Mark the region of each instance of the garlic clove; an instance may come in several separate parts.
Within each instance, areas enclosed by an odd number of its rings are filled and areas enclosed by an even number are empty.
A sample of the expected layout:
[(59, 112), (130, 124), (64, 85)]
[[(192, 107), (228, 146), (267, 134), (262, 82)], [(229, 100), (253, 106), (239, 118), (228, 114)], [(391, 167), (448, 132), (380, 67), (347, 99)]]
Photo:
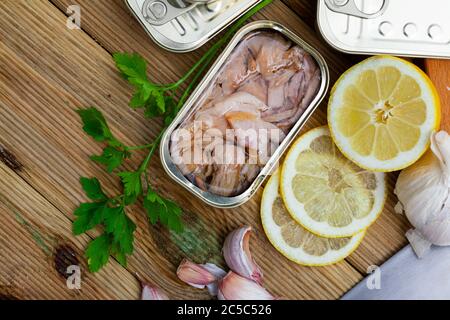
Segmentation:
[(232, 271), (248, 279), (261, 283), (262, 281), (263, 273), (252, 257), (250, 250), (249, 244), (252, 228), (250, 227), (242, 227), (229, 234), (225, 241), (223, 249), (223, 254), (226, 262)]
[(184, 259), (178, 268), (177, 275), (180, 280), (196, 288), (202, 289), (216, 282), (226, 274), (223, 270), (213, 264), (201, 265), (196, 264), (186, 259)]
[(270, 294), (267, 290), (257, 283), (256, 282), (241, 276), (233, 272), (229, 272), (223, 279), (219, 281), (218, 296), (218, 300), (275, 300), (276, 298)]
[(208, 263), (201, 266), (210, 272), (210, 273), (214, 275), (217, 280), (211, 283), (206, 286), (211, 296), (216, 297), (218, 294), (218, 280), (219, 280), (226, 276), (227, 272), (222, 269), (214, 264), (210, 263)]
[(160, 289), (155, 287), (153, 287), (147, 284), (143, 284), (142, 288), (141, 299), (142, 300), (169, 300), (168, 296)]
[(207, 263), (202, 265), (202, 267), (208, 271), (213, 275), (214, 275), (216, 279), (221, 279), (227, 275), (227, 272), (222, 269), (216, 265), (211, 263)]
[(443, 172), (445, 176), (447, 184), (449, 183), (450, 173), (450, 136), (446, 131), (441, 131), (437, 133), (434, 133), (431, 137), (431, 149), (433, 153), (439, 161)]

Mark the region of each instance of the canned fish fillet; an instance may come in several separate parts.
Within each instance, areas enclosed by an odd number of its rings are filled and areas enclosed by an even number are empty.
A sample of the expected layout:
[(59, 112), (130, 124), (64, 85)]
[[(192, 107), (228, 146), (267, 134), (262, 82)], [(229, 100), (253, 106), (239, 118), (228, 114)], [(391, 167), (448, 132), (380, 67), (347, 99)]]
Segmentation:
[(176, 180), (207, 203), (219, 207), (232, 207), (242, 204), (250, 198), (261, 184), (307, 119), (323, 98), (328, 86), (328, 70), (322, 57), (313, 49), (281, 25), (271, 22), (257, 22), (244, 27), (236, 36), (212, 68), (165, 134), (161, 147), (162, 161), (167, 172)]
[(325, 40), (336, 49), (347, 53), (368, 54), (388, 54), (404, 56), (423, 57), (450, 58), (450, 0), (410, 0), (406, 1), (394, 0), (318, 0), (318, 26)]

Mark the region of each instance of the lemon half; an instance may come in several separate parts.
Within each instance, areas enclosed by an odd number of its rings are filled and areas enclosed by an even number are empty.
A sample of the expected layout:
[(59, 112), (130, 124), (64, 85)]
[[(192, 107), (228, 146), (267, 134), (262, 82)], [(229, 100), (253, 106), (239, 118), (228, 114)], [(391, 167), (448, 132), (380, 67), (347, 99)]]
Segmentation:
[(279, 193), (279, 175), (277, 171), (271, 178), (264, 189), (261, 208), (261, 217), (263, 226), (266, 234), (269, 240), (278, 251), (289, 259), (299, 264), (310, 266), (322, 266), (336, 263), (344, 259), (356, 249), (366, 233), (362, 232), (352, 237), (331, 239), (327, 238), (319, 237), (308, 231), (296, 222), (289, 214), (284, 205), (281, 197)]
[(294, 144), (288, 153), (282, 167), (280, 191), (285, 205), (292, 217), (305, 228), (316, 235), (333, 238), (350, 237), (366, 229), (375, 221), (382, 211), (386, 197), (385, 173), (376, 173), (362, 169), (346, 158), (342, 154), (332, 141), (329, 129), (325, 127), (320, 127), (310, 131), (299, 138)]
[(331, 93), (328, 110), (328, 122), (335, 142), (343, 154), (363, 168), (374, 171), (388, 172), (400, 170), (416, 162), (427, 149), (429, 145), (431, 132), (439, 128), (440, 120), (440, 102), (436, 89), (426, 74), (413, 64), (405, 60), (389, 56), (376, 56), (368, 59), (356, 65), (343, 74), (336, 84)]

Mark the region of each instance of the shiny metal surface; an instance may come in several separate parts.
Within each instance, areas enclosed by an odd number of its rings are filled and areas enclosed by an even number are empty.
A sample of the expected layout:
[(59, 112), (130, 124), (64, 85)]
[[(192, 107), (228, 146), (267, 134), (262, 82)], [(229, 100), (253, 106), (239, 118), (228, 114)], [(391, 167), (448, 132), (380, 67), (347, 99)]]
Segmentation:
[(155, 42), (162, 47), (167, 50), (175, 52), (188, 52), (196, 49), (201, 46), (237, 19), (246, 12), (263, 0), (221, 0), (198, 3), (199, 0), (191, 0), (193, 4), (180, 0), (124, 0), (130, 9), (146, 31)]
[(214, 0), (185, 0), (186, 5), (178, 7), (173, 5), (169, 0), (145, 0), (142, 10), (142, 13), (145, 19), (151, 24), (157, 26), (163, 25), (182, 15), (187, 13), (193, 10), (196, 6), (200, 5), (204, 5), (208, 3), (215, 2)]
[(389, 0), (382, 0), (382, 6), (378, 9), (371, 13), (367, 13), (361, 10), (357, 5), (354, 0), (324, 0), (328, 8), (329, 9), (335, 12), (349, 15), (362, 18), (375, 18), (383, 14), (387, 8)]
[[(325, 60), (318, 52), (295, 34), (276, 22), (268, 21), (258, 21), (249, 24), (241, 29), (230, 42), (208, 72), (165, 133), (162, 140), (160, 150), (160, 155), (163, 166), (169, 176), (206, 203), (212, 206), (220, 208), (232, 208), (242, 205), (252, 197), (264, 181), (272, 172), (277, 165), (280, 158), (291, 144), (301, 129), (318, 106), (325, 96), (329, 85), (329, 71)], [(309, 53), (316, 60), (321, 72), (321, 82), (319, 90), (316, 96), (309, 106), (295, 125), (248, 189), (238, 196), (232, 197), (225, 197), (216, 195), (202, 190), (190, 182), (180, 171), (176, 165), (172, 161), (169, 149), (171, 136), (174, 130), (178, 128), (181, 123), (196, 111), (193, 107), (196, 103), (201, 98), (207, 87), (217, 74), (229, 56), (240, 42), (244, 36), (254, 31), (267, 29), (279, 32)]]
[(336, 49), (347, 53), (366, 54), (390, 54), (402, 56), (450, 58), (450, 1), (445, 0), (318, 0), (318, 25), (321, 32), (327, 42)]

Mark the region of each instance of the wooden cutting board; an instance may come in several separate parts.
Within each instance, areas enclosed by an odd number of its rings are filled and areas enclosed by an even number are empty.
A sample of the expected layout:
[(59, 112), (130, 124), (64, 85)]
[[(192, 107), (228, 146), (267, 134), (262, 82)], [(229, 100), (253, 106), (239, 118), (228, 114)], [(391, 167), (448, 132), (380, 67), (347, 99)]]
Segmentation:
[(425, 62), (425, 67), (426, 71), (435, 85), (439, 93), (441, 99), (442, 117), (441, 125), (441, 129), (450, 132), (450, 60), (426, 59)]
[[(396, 178), (395, 174), (388, 175), (389, 195), (385, 209), (379, 220), (371, 227), (360, 247), (347, 259), (334, 266), (315, 268), (302, 267), (286, 259), (273, 248), (264, 236), (259, 216), (259, 208), (262, 190), (246, 205), (230, 211), (214, 209), (206, 206), (172, 181), (164, 172), (157, 158), (154, 162), (150, 174), (154, 179), (156, 189), (184, 206), (187, 229), (186, 235), (175, 236), (163, 230), (149, 226), (142, 207), (133, 208), (130, 213), (138, 226), (134, 254), (129, 260), (128, 267), (123, 269), (114, 259), (98, 275), (86, 272), (84, 252), (87, 244), (96, 234), (74, 237), (71, 229), (74, 209), (86, 198), (79, 184), (79, 176), (98, 177), (112, 196), (120, 191), (119, 183), (98, 166), (89, 161), (89, 155), (101, 153), (101, 145), (89, 140), (82, 131), (76, 109), (95, 105), (103, 112), (117, 138), (129, 145), (145, 144), (160, 131), (160, 123), (156, 120), (145, 121), (142, 115), (127, 108), (131, 90), (117, 72), (110, 54), (118, 51), (137, 52), (148, 60), (151, 80), (163, 83), (175, 81), (195, 63), (206, 48), (187, 54), (168, 53), (154, 44), (121, 0), (78, 0), (82, 13), (82, 30), (71, 30), (66, 27), (68, 6), (74, 3), (70, 0), (32, 1), (20, 0), (1, 0), (0, 6), (0, 150), (0, 299), (138, 299), (141, 279), (164, 289), (172, 299), (209, 299), (208, 293), (183, 284), (176, 278), (176, 269), (182, 258), (187, 257), (199, 263), (221, 261), (221, 247), (225, 236), (234, 228), (244, 225), (252, 225), (256, 231), (251, 243), (253, 255), (265, 273), (265, 286), (274, 294), (289, 299), (337, 299), (362, 279), (370, 266), (381, 264), (406, 245), (405, 233), (410, 227), (405, 217), (394, 213), (396, 198), (392, 191)], [(333, 82), (354, 62), (354, 57), (333, 51), (314, 31), (315, 1), (301, 0), (278, 0), (254, 18), (275, 20), (285, 25), (321, 52), (327, 58)], [(82, 290), (67, 289), (65, 268), (76, 261), (80, 263), (82, 274)], [(310, 120), (308, 129), (326, 123), (326, 102)], [(144, 153), (130, 159), (125, 169), (134, 170)], [(443, 92), (450, 83), (437, 86)], [(448, 66), (435, 69), (449, 70)]]

